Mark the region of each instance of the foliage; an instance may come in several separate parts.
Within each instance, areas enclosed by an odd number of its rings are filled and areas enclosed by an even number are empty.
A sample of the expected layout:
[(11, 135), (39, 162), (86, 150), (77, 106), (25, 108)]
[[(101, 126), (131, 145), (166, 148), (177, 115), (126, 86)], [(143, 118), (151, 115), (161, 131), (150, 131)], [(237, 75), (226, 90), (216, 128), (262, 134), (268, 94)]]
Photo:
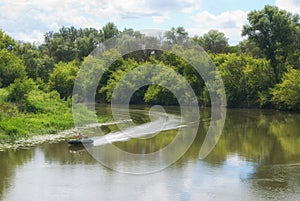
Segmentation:
[(13, 49), (13, 47), (14, 47), (16, 43), (13, 38), (12, 39), (9, 35), (5, 34), (0, 28), (0, 50), (4, 49), (9, 50)]
[[(285, 66), (286, 64), (286, 66), (290, 66), (294, 68), (295, 69), (296, 69), (300, 70), (300, 49), (298, 49), (288, 55), (286, 62)], [(300, 28), (299, 30), (299, 38), (300, 36)]]
[[(124, 75), (129, 72), (133, 69), (138, 66), (138, 63), (130, 59), (125, 61), (123, 59), (122, 62), (122, 66), (111, 73), (111, 75), (109, 75), (109, 80), (108, 78), (107, 84), (100, 88), (99, 92), (101, 93), (105, 93), (106, 95), (106, 101), (110, 102), (112, 99), (112, 95), (117, 85)], [(136, 79), (141, 79), (137, 77), (136, 77)]]
[(299, 15), (294, 15), (284, 10), (280, 10), (278, 7), (272, 6), (265, 6), (263, 10), (259, 11), (253, 11), (248, 14), (248, 18), (250, 25), (244, 25), (242, 33), (243, 36), (248, 36), (249, 40), (255, 42), (257, 45), (263, 52), (267, 60), (269, 60), (274, 72), (276, 82), (279, 82), (282, 73), (286, 70), (284, 65), (283, 65), (288, 55), (300, 46), (299, 39), (299, 27), (300, 19)]
[(60, 62), (56, 65), (52, 74), (50, 74), (50, 78), (49, 83), (50, 90), (55, 90), (59, 92), (61, 98), (65, 98), (66, 99), (72, 95), (74, 83), (75, 80), (79, 69), (78, 65), (76, 61), (71, 62), (67, 63)]
[(185, 31), (184, 27), (179, 26), (179, 27), (176, 28), (172, 27), (170, 31), (166, 31), (164, 35), (166, 38), (168, 43), (174, 44), (175, 43), (180, 44), (187, 40), (188, 38), (188, 32)]
[(8, 88), (9, 93), (8, 96), (8, 100), (13, 102), (17, 102), (21, 103), (27, 100), (28, 95), (34, 88), (35, 84), (32, 79), (25, 79), (21, 80), (19, 79), (15, 79), (14, 83), (10, 84), (10, 85)]
[(42, 53), (49, 56), (49, 57), (54, 59), (55, 63), (61, 62), (69, 62), (76, 59), (83, 60), (87, 56), (102, 42), (107, 39), (119, 34), (119, 31), (116, 26), (112, 23), (108, 23), (101, 30), (97, 30), (93, 28), (77, 29), (74, 27), (63, 27), (57, 32), (49, 32), (45, 34), (44, 43), (41, 47)]
[(274, 76), (268, 61), (264, 59), (256, 59), (250, 56), (243, 55), (239, 56), (235, 54), (220, 54), (213, 56), (213, 60), (217, 62), (216, 63), (218, 69), (222, 77), (225, 87), (227, 102), (229, 106), (245, 106), (262, 105), (263, 100), (260, 99), (260, 93), (267, 93), (270, 87), (272, 87), (274, 83)]
[[(147, 36), (132, 29), (124, 29), (122, 33), (114, 23), (108, 23), (99, 29), (89, 28), (62, 27), (56, 32), (51, 31), (45, 34), (44, 41), (41, 45), (17, 42), (11, 37), (0, 30), (0, 136), (7, 136), (11, 139), (29, 135), (33, 133), (54, 133), (60, 130), (73, 126), (71, 111), (71, 98), (74, 86), (80, 89), (72, 99), (76, 101), (88, 100), (102, 102), (111, 102), (114, 97), (114, 92), (118, 92), (122, 103), (130, 90), (134, 91), (130, 102), (136, 104), (155, 104), (172, 105), (181, 102), (188, 102), (191, 98), (191, 94), (181, 93), (182, 95), (176, 98), (174, 92), (181, 90), (186, 82), (191, 86), (200, 104), (205, 105), (210, 105), (210, 95), (208, 91), (221, 95), (217, 88), (221, 84), (216, 82), (210, 83), (206, 82), (221, 76), (224, 83), (229, 107), (272, 107), (282, 109), (300, 110), (300, 82), (299, 78), (300, 60), (300, 15), (290, 13), (273, 6), (265, 6), (261, 11), (251, 11), (248, 15), (249, 24), (243, 27), (242, 35), (248, 37), (235, 46), (230, 46), (224, 33), (217, 30), (211, 30), (203, 35), (190, 38), (184, 27), (174, 27), (157, 37)], [(108, 39), (119, 35), (115, 43), (116, 49), (109, 49), (110, 44), (102, 43)], [(98, 52), (93, 50), (100, 46), (104, 52), (101, 57), (95, 57)], [(200, 75), (194, 66), (199, 67), (204, 74)], [(198, 48), (191, 46), (192, 40), (198, 44)], [(213, 69), (214, 63), (217, 67), (220, 75)], [(210, 54), (212, 61), (199, 45)], [(164, 51), (156, 47), (167, 48), (171, 51)], [(147, 79), (155, 84), (144, 84)], [(86, 108), (82, 107), (82, 114), (86, 113)], [(172, 84), (166, 87), (166, 83)]]
[(273, 95), (272, 100), (276, 106), (280, 109), (294, 109), (299, 110), (300, 108), (300, 70), (292, 69), (291, 68), (283, 75), (282, 82), (276, 85), (271, 91), (272, 95)]
[(25, 78), (26, 74), (25, 67), (22, 60), (18, 58), (15, 54), (5, 49), (1, 49), (3, 50), (0, 50), (0, 87), (6, 87), (10, 85), (10, 84), (14, 82), (14, 80), (18, 78), (21, 79)]
[(263, 54), (262, 52), (255, 42), (248, 40), (250, 39), (245, 39), (238, 44), (237, 49), (238, 47), (237, 52), (239, 54), (246, 54), (251, 56), (255, 58), (263, 58)]
[(49, 57), (48, 55), (44, 54), (33, 44), (28, 43), (24, 43), (22, 44), (18, 44), (15, 49), (15, 51), (24, 62), (26, 68), (26, 72), (29, 78), (31, 78), (35, 81), (39, 79), (46, 83), (49, 79), (49, 74), (52, 73), (55, 63), (54, 64), (54, 59)]
[(193, 38), (198, 44), (204, 48), (204, 50), (209, 51), (207, 52), (217, 54), (220, 53), (225, 53), (229, 45), (228, 42), (228, 38), (226, 38), (224, 33), (220, 32), (217, 30), (210, 30), (209, 32), (205, 34), (201, 37), (197, 37), (197, 36)]
[(114, 23), (110, 22), (106, 24), (102, 29), (104, 37), (104, 40), (111, 38), (119, 34), (119, 31)]
[[(7, 115), (7, 109), (0, 107), (0, 114), (2, 114), (2, 118), (0, 122), (0, 133), (4, 133), (8, 136), (8, 140), (12, 140), (28, 136), (35, 134), (43, 134), (56, 133), (61, 130), (69, 128), (73, 126), (73, 119), (71, 111), (71, 108), (66, 105), (66, 102), (47, 97), (47, 94), (42, 94), (42, 98), (38, 96), (38, 99), (43, 101), (35, 102), (31, 102), (32, 98), (31, 94), (29, 100), (27, 104), (34, 105), (34, 107), (39, 107), (40, 111), (36, 111), (36, 113), (24, 113), (16, 109), (14, 111), (10, 110), (10, 115)], [(40, 105), (36, 105), (37, 102)]]

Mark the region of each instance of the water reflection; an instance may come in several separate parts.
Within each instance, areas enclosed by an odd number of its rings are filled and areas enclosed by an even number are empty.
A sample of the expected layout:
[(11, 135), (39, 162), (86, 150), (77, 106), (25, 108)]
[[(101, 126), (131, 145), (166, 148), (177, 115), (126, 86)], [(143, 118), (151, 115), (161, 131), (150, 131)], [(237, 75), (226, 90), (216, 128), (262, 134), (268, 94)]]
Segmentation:
[(97, 162), (86, 150), (85, 148), (81, 146), (77, 147), (73, 147), (68, 145), (66, 141), (61, 143), (53, 143), (51, 144), (47, 143), (41, 146), (39, 146), (40, 149), (43, 153), (45, 158), (45, 162), (50, 164), (55, 163), (61, 164), (62, 165), (71, 164), (69, 165), (76, 164), (96, 164)]
[(34, 156), (34, 152), (31, 148), (27, 150), (9, 150), (5, 152), (0, 152), (0, 200), (3, 200), (3, 192), (5, 192), (10, 188), (12, 179), (15, 178), (17, 168), (24, 165), (27, 161), (31, 160)]
[[(297, 200), (300, 196), (300, 152), (299, 148), (300, 142), (300, 115), (273, 111), (249, 110), (237, 110), (228, 110), (224, 131), (215, 148), (204, 160), (199, 160), (199, 152), (209, 125), (209, 110), (201, 111), (201, 122), (196, 138), (188, 151), (172, 166), (160, 172), (150, 175), (138, 176), (126, 175), (117, 173), (100, 165), (85, 149), (68, 147), (67, 142), (52, 143), (45, 143), (27, 150), (21, 150), (0, 152), (0, 200), (43, 200), (156, 200)], [(151, 139), (135, 139), (124, 142), (115, 143), (119, 148), (133, 153), (149, 153), (167, 145), (175, 136), (176, 131), (165, 131)], [(121, 158), (116, 163), (120, 166), (135, 165), (128, 163)], [(116, 131), (116, 127), (112, 125), (104, 128), (108, 131)], [(111, 152), (104, 155), (109, 159)]]

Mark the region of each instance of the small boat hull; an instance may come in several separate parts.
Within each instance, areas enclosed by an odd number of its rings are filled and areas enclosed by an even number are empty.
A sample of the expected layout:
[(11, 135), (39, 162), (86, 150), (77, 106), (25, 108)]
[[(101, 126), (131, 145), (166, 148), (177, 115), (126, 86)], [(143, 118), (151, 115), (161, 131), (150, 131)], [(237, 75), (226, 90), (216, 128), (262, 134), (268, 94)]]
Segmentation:
[(78, 139), (73, 139), (75, 140), (71, 140), (67, 142), (71, 145), (86, 145), (94, 143), (93, 142), (93, 140), (91, 139), (80, 139), (82, 140)]

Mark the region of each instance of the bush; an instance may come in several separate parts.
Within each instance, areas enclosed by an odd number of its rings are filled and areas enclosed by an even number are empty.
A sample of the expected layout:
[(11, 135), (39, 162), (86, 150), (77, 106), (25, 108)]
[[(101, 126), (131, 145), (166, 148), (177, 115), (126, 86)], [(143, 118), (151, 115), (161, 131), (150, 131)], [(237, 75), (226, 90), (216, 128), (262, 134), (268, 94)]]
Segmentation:
[(8, 96), (8, 100), (12, 102), (16, 102), (21, 103), (25, 101), (26, 100), (29, 93), (31, 91), (34, 89), (35, 84), (32, 79), (26, 79), (20, 80), (22, 79), (16, 79), (13, 84), (10, 85), (8, 89), (9, 93)]
[(273, 95), (272, 100), (276, 107), (279, 109), (299, 110), (300, 108), (300, 70), (293, 69), (289, 69), (284, 75), (282, 79), (282, 82), (278, 84), (272, 89), (271, 90), (271, 94)]
[(24, 67), (23, 61), (14, 54), (4, 49), (2, 50), (0, 50), (0, 76), (1, 74), (0, 81), (0, 87), (6, 87), (13, 83), (15, 79), (24, 79), (26, 76), (25, 65)]

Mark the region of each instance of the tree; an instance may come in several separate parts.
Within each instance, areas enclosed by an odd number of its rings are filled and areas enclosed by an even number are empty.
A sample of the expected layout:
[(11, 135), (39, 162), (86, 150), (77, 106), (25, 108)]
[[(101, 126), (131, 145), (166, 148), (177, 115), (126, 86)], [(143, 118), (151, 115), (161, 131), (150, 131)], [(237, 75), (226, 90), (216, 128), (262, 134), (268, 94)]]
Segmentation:
[(264, 59), (257, 59), (250, 56), (245, 55), (227, 54), (219, 54), (213, 56), (213, 61), (215, 62), (224, 82), (227, 100), (228, 105), (232, 107), (243, 106), (249, 107), (254, 105), (258, 105), (263, 106), (266, 102), (271, 100), (261, 100), (261, 98), (264, 98), (263, 95), (267, 96), (268, 94), (269, 88), (273, 87), (274, 83), (274, 78), (272, 70), (270, 66), (269, 62)]
[(8, 89), (9, 90), (8, 99), (9, 101), (21, 103), (26, 100), (29, 93), (30, 92), (34, 89), (35, 84), (33, 80), (31, 79), (22, 79), (22, 80), (18, 78), (19, 79), (15, 79), (14, 83), (11, 84)]
[(277, 83), (279, 82), (281, 75), (285, 70), (284, 64), (282, 65), (285, 61), (287, 56), (292, 52), (299, 47), (300, 44), (298, 40), (298, 30), (300, 22), (299, 15), (294, 15), (284, 10), (280, 10), (278, 7), (272, 6), (265, 6), (263, 10), (259, 11), (253, 11), (248, 14), (249, 25), (244, 25), (242, 33), (242, 36), (248, 36), (249, 40), (255, 42), (258, 46), (263, 52), (266, 58), (269, 60), (274, 72), (275, 78)]
[(167, 40), (167, 42), (172, 44), (176, 43), (179, 44), (177, 43), (182, 43), (188, 39), (188, 32), (185, 31), (184, 27), (179, 26), (179, 27), (176, 28), (172, 27), (170, 31), (166, 31), (164, 35)]
[(75, 61), (67, 63), (60, 62), (56, 65), (53, 72), (50, 76), (49, 84), (50, 90), (55, 90), (59, 92), (61, 98), (65, 98), (65, 99), (72, 96), (74, 82), (76, 78), (79, 68)]
[[(286, 63), (285, 65), (287, 66), (291, 66), (295, 69), (296, 69), (300, 70), (300, 47), (299, 49), (294, 51), (294, 52), (289, 54), (287, 58)], [(300, 37), (300, 28), (299, 30), (299, 39)]]
[(43, 54), (38, 47), (35, 46), (35, 44), (27, 43), (23, 43), (21, 44), (17, 44), (15, 48), (15, 51), (17, 54), (24, 62), (26, 69), (27, 76), (35, 81), (39, 79), (46, 83), (48, 82), (50, 73), (52, 73), (55, 64), (54, 59), (49, 57), (47, 54)]
[(126, 33), (126, 34), (131, 36), (135, 38), (140, 38), (144, 35), (142, 34), (138, 31), (134, 31), (134, 29), (130, 28), (129, 29), (125, 28), (122, 33)]
[(103, 42), (104, 38), (102, 30), (99, 31), (93, 28), (84, 28), (86, 29), (81, 29), (77, 30), (76, 40), (75, 43), (76, 43), (76, 47), (78, 50), (78, 57), (81, 61), (82, 60), (92, 52), (97, 46), (99, 44), (102, 42)]
[(276, 85), (271, 91), (272, 95), (273, 95), (272, 100), (276, 107), (280, 109), (300, 109), (300, 71), (295, 69), (290, 69), (283, 75), (282, 82)]
[[(63, 27), (57, 32), (49, 32), (45, 34), (44, 43), (41, 47), (42, 53), (47, 54), (50, 58), (54, 58), (55, 62), (57, 63), (60, 61), (67, 62), (71, 61), (75, 59), (83, 60), (83, 58), (87, 56), (96, 48), (98, 44), (104, 40), (103, 32), (101, 30), (99, 31), (93, 28), (79, 29), (72, 27)], [(107, 30), (110, 31), (109, 27), (108, 25)]]
[(43, 82), (47, 83), (49, 80), (50, 74), (52, 73), (55, 66), (55, 63), (53, 58), (51, 58), (47, 55), (42, 55), (42, 57), (37, 59), (37, 77), (41, 79)]
[[(130, 59), (126, 60), (127, 61), (121, 60), (122, 64), (123, 65), (113, 70), (110, 75), (105, 75), (108, 76), (107, 81), (106, 79), (104, 84), (100, 82), (101, 89), (100, 87), (99, 93), (105, 94), (105, 98), (107, 102), (110, 102), (112, 99), (112, 95), (116, 87), (122, 78), (124, 76), (138, 66), (138, 63), (135, 61)], [(131, 79), (135, 81), (142, 79), (139, 77), (135, 77)], [(123, 95), (126, 96), (127, 94)]]
[[(193, 66), (188, 62), (182, 58), (178, 56), (177, 56), (173, 53), (168, 52), (164, 52), (161, 57), (161, 62), (168, 66), (169, 66), (175, 70), (173, 71), (175, 71), (185, 77), (189, 84), (193, 89), (196, 95), (200, 96), (203, 90), (204, 84), (204, 82), (201, 76)], [(204, 61), (204, 57), (202, 61), (199, 57), (199, 54), (191, 52), (194, 50), (183, 50), (182, 48), (182, 52), (185, 54), (191, 59), (192, 56), (196, 55), (198, 58), (195, 58), (195, 62)]]
[(120, 33), (115, 24), (111, 22), (107, 23), (104, 27), (103, 25), (102, 29), (104, 37), (104, 40), (106, 40), (115, 36), (119, 34)]
[(24, 62), (26, 68), (26, 72), (29, 78), (36, 80), (38, 75), (37, 70), (38, 72), (38, 64), (37, 60), (38, 60), (40, 56), (40, 52), (38, 50), (34, 45), (35, 44), (28, 43), (25, 43), (21, 44), (17, 44), (16, 51), (16, 52), (19, 56)]
[(255, 58), (261, 58), (263, 57), (263, 53), (262, 52), (255, 42), (248, 40), (250, 39), (245, 39), (238, 44), (237, 49), (237, 53), (240, 54), (246, 54), (251, 56)]
[(23, 61), (16, 55), (12, 52), (9, 51), (5, 49), (1, 49), (3, 50), (0, 50), (0, 87), (6, 87), (10, 85), (10, 84), (14, 82), (14, 80), (18, 78), (21, 79), (25, 78), (26, 74), (25, 67)]
[(44, 43), (42, 46), (42, 51), (52, 58), (54, 58), (55, 62), (63, 61), (64, 62), (68, 62), (73, 60), (78, 57), (77, 56), (78, 51), (75, 45), (76, 36), (76, 32), (73, 26), (70, 28), (62, 27), (59, 31), (58, 33), (50, 32), (45, 34)]
[(195, 37), (194, 40), (207, 51), (211, 53), (217, 54), (220, 53), (224, 53), (226, 52), (226, 48), (229, 46), (228, 43), (228, 38), (226, 38), (224, 33), (220, 32), (217, 30), (210, 30), (209, 32), (205, 34), (201, 37)]
[(5, 34), (0, 28), (0, 50), (3, 49), (11, 50), (15, 45), (16, 44), (13, 38), (12, 39), (9, 35)]

